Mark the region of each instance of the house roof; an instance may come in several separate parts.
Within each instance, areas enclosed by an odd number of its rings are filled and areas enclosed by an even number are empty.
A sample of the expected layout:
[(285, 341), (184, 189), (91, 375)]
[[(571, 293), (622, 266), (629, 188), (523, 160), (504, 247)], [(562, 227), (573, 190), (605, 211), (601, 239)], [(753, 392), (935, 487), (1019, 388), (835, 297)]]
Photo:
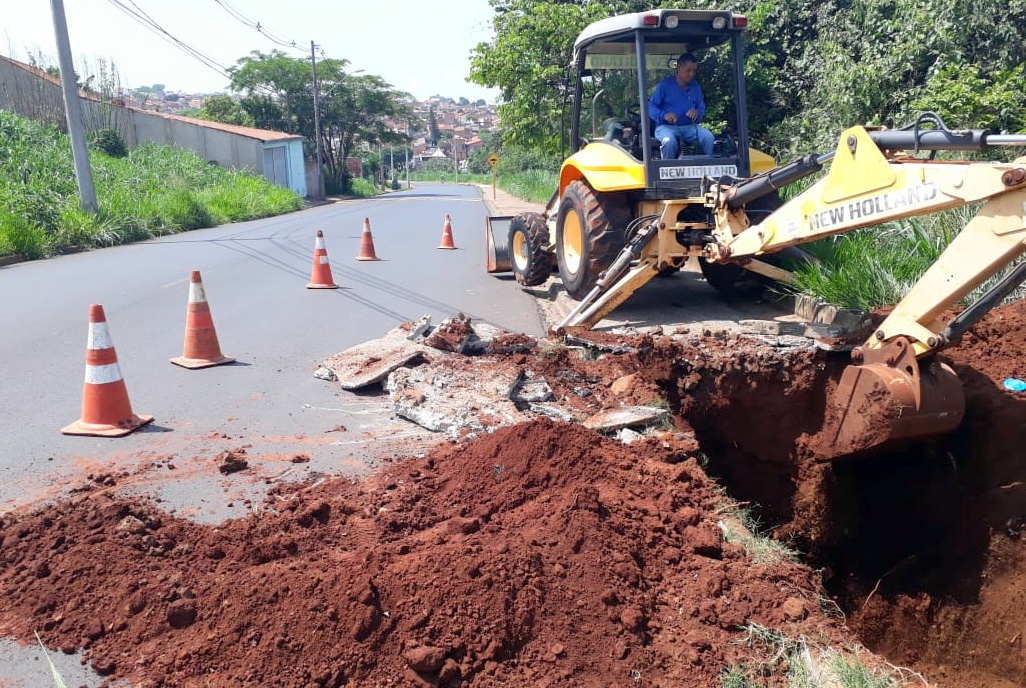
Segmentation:
[(223, 131), (241, 136), (255, 139), (263, 142), (290, 139), (303, 139), (300, 135), (229, 124), (165, 113), (146, 110), (139, 110), (135, 108), (127, 108), (148, 114), (163, 117), (168, 119), (186, 122), (207, 128)]

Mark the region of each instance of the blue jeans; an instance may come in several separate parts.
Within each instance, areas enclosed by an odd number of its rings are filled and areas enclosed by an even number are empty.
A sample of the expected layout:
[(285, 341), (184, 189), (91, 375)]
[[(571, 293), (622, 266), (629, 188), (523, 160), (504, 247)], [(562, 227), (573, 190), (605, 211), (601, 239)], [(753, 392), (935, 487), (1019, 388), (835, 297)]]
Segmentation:
[(680, 150), (679, 141), (683, 140), (687, 144), (700, 146), (704, 155), (709, 156), (713, 155), (714, 136), (710, 131), (698, 124), (659, 124), (655, 130), (655, 137), (661, 142), (660, 151), (661, 159), (677, 159)]

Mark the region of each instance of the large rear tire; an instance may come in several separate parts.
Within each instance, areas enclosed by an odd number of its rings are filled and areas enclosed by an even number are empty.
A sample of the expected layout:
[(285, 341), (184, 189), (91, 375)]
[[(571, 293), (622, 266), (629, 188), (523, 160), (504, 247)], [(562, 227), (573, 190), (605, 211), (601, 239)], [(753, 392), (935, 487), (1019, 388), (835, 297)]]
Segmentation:
[(626, 243), (625, 230), (631, 219), (631, 213), (626, 194), (622, 193), (597, 193), (582, 180), (575, 180), (569, 184), (563, 192), (557, 221), (556, 254), (558, 270), (567, 293), (576, 300), (582, 299), (591, 291), (602, 272), (609, 267)]
[(549, 246), (549, 228), (543, 215), (532, 212), (517, 214), (511, 221), (509, 232), (510, 262), (514, 276), (518, 283), (525, 286), (535, 286), (543, 284), (552, 272), (554, 265), (554, 258)]

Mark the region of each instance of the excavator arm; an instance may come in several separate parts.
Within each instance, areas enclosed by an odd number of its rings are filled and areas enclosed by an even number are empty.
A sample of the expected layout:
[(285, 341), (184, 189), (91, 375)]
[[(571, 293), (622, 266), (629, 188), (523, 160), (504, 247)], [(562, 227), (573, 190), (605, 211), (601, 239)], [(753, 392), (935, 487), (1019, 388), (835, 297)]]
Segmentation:
[[(791, 274), (758, 259), (785, 249), (870, 226), (978, 203), (981, 208), (866, 342), (852, 351), (852, 364), (846, 368), (828, 402), (825, 429), (839, 454), (854, 454), (887, 441), (941, 434), (958, 426), (964, 413), (964, 394), (955, 373), (934, 355), (1026, 279), (1026, 262), (1021, 263), (972, 306), (948, 322), (942, 317), (964, 297), (1026, 254), (1026, 156), (1009, 163), (923, 159), (921, 151), (982, 150), (993, 145), (1026, 146), (1026, 135), (992, 135), (984, 131), (950, 131), (934, 115), (936, 128), (891, 130), (854, 127), (843, 132), (834, 153), (802, 159), (732, 186), (712, 184), (704, 202), (714, 215), (714, 223), (693, 245), (681, 246), (679, 236), (689, 233), (676, 219), (681, 203), (666, 202), (661, 212), (644, 219), (630, 235), (628, 244), (592, 290), (555, 330), (591, 326), (627, 298), (675, 258), (696, 252), (711, 263), (731, 262), (785, 282)], [(754, 225), (744, 207), (763, 195), (821, 170), (826, 162), (832, 163), (824, 177)]]
[[(756, 225), (749, 226), (742, 209), (732, 210), (727, 202), (718, 203), (715, 241), (707, 246), (707, 260), (720, 261), (753, 258), (793, 246), (887, 222), (982, 202), (982, 207), (925, 274), (903, 298), (864, 349), (880, 348), (900, 335), (908, 339), (919, 357), (944, 345), (946, 324), (939, 316), (1026, 252), (1026, 156), (1011, 163), (977, 162), (938, 162), (882, 150), (867, 130), (857, 126), (844, 132), (827, 175)], [(1026, 146), (1026, 135), (1019, 142)]]
[[(886, 442), (941, 434), (957, 427), (964, 414), (964, 394), (956, 374), (934, 355), (1026, 278), (1026, 263), (1013, 270), (974, 305), (949, 322), (942, 318), (965, 296), (1026, 254), (1026, 156), (1011, 163), (977, 162), (945, 162), (909, 156), (904, 151), (920, 147), (923, 132), (871, 132), (858, 126), (843, 133), (827, 175), (756, 225), (747, 226), (747, 217), (728, 202), (718, 203), (715, 241), (706, 246), (709, 261), (745, 259), (869, 226), (972, 204), (982, 204), (981, 208), (863, 345), (852, 350), (852, 364), (846, 368), (828, 401), (825, 432), (839, 454), (855, 454)], [(987, 132), (928, 131), (937, 146), (956, 147), (949, 138), (960, 135), (981, 148), (987, 145)], [(1026, 137), (1005, 137), (1009, 145), (1026, 145)]]

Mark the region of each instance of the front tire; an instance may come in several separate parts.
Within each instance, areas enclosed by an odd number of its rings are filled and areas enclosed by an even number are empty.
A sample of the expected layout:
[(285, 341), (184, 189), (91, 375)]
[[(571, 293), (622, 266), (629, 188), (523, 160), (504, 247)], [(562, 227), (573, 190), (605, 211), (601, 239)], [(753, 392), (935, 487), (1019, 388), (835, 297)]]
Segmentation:
[(602, 272), (609, 267), (626, 243), (625, 230), (632, 217), (626, 195), (622, 193), (597, 193), (582, 180), (575, 180), (568, 185), (563, 193), (557, 221), (556, 254), (558, 270), (567, 293), (576, 300), (582, 299), (591, 291)]
[(544, 216), (538, 213), (528, 212), (516, 215), (511, 222), (509, 232), (510, 259), (512, 271), (517, 282), (525, 286), (535, 286), (543, 284), (552, 272), (554, 265), (553, 255), (549, 247), (549, 229)]

